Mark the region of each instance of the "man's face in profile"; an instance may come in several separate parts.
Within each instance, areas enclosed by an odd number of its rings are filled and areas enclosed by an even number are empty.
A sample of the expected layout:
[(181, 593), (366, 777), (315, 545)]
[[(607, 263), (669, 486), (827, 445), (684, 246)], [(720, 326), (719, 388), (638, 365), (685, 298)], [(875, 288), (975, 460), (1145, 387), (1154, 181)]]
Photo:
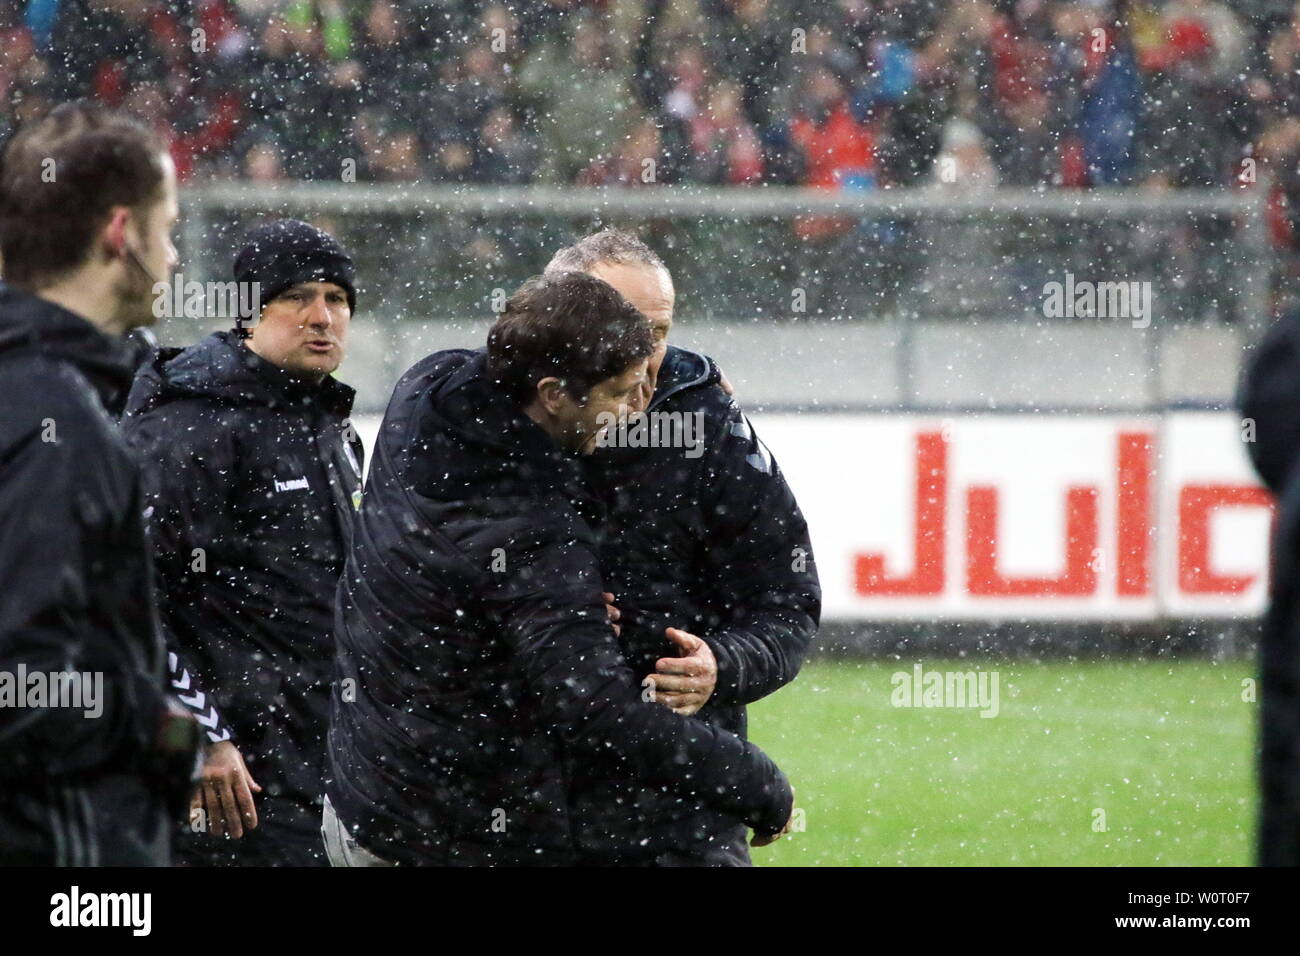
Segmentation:
[(171, 233), (179, 217), (175, 168), (171, 156), (165, 153), (159, 156), (163, 172), (160, 196), (139, 215), (133, 213), (127, 236), (132, 261), (123, 265), (123, 277), (116, 290), (117, 296), (115, 325), (123, 331), (154, 324), (158, 320), (154, 308), (157, 285), (169, 283), (178, 260), (177, 252), (172, 242)]
[(630, 413), (644, 410), (646, 385), (648, 381), (647, 360), (643, 359), (630, 366), (621, 374), (602, 381), (593, 386), (584, 403), (572, 402), (571, 415), (565, 432), (571, 437), (567, 447), (578, 454), (589, 455), (595, 450), (601, 435), (611, 418), (620, 419)]

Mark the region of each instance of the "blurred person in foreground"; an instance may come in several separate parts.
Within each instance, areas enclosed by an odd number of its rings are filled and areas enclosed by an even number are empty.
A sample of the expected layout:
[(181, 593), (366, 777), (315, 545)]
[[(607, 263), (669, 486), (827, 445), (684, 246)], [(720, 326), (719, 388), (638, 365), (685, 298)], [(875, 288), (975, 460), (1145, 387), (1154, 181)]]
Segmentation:
[(122, 428), (143, 461), (164, 626), (195, 684), (212, 695), (223, 722), (219, 732), (210, 735), (202, 789), (194, 797), (195, 819), (178, 844), (178, 856), (189, 865), (325, 865), (319, 834), (333, 641), (333, 602), (360, 490), (362, 448), (348, 421), (355, 392), (332, 377), (344, 356), (355, 299), (352, 259), (332, 236), (302, 221), (278, 219), (250, 230), (234, 263), (233, 277), (257, 322), (246, 339), (243, 328), (214, 333), (188, 349), (164, 349), (135, 379)]
[(0, 865), (168, 865), (172, 822), (180, 819), (192, 793), (199, 737), (195, 717), (166, 693), (164, 649), (155, 608), (139, 468), (114, 424), (131, 382), (135, 356), (121, 338), (128, 330), (153, 323), (153, 286), (169, 276), (177, 258), (169, 235), (178, 215), (174, 168), (163, 144), (135, 120), (81, 101), (64, 105), (20, 129), (0, 158), (0, 254), (5, 269), (0, 301), (0, 543), (0, 814)]
[(1260, 634), (1260, 719), (1257, 764), (1260, 798), (1255, 857), (1260, 866), (1300, 866), (1300, 467), (1300, 356), (1300, 309), (1285, 313), (1267, 332), (1248, 357), (1236, 399), (1249, 440), (1245, 446), (1258, 475), (1277, 501), (1272, 540), (1270, 599)]
[(601, 436), (601, 416), (640, 408), (653, 342), (645, 317), (597, 277), (573, 273), (529, 280), (509, 298), (483, 349), (436, 352), (405, 372), (384, 415), (338, 599), (338, 664), (330, 727), (330, 780), (322, 830), (334, 865), (561, 865), (577, 863), (567, 761), (596, 768), (599, 777), (630, 778), (705, 805), (765, 845), (789, 827), (794, 796), (783, 774), (762, 751), (726, 730), (648, 702), (621, 653), (607, 614), (598, 555), (601, 508), (587, 488), (580, 464)]
[[(747, 730), (746, 707), (795, 679), (820, 621), (820, 589), (806, 523), (779, 467), (735, 401), (716, 364), (706, 356), (668, 344), (676, 301), (672, 277), (659, 256), (636, 236), (613, 229), (597, 232), (554, 254), (546, 274), (585, 273), (604, 280), (649, 319), (654, 337), (640, 409), (649, 434), (673, 438), (675, 422), (699, 421), (699, 433), (654, 446), (606, 438), (588, 460), (590, 479), (608, 511), (599, 567), (620, 614), (620, 645), (631, 669), (652, 686), (657, 702), (743, 739)], [(599, 764), (577, 759), (574, 763), (571, 813), (580, 861), (668, 866), (750, 864), (743, 826), (703, 800), (607, 773)]]

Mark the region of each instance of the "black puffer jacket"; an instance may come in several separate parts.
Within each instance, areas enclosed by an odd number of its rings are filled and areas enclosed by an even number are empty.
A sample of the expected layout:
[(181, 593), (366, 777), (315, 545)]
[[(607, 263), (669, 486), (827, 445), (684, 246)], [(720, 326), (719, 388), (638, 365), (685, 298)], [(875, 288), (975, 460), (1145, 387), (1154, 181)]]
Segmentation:
[[(662, 439), (680, 435), (682, 447), (607, 447), (588, 459), (593, 481), (606, 499), (609, 515), (601, 561), (607, 587), (623, 615), (620, 643), (637, 678), (653, 673), (657, 659), (679, 654), (664, 633), (666, 626), (678, 627), (706, 640), (718, 660), (718, 685), (697, 718), (743, 737), (747, 731), (745, 705), (771, 693), (796, 677), (820, 620), (820, 589), (806, 523), (779, 469), (737, 405), (719, 386), (718, 368), (703, 355), (670, 346), (661, 369), (647, 419)], [(706, 860), (721, 846), (743, 857), (745, 836), (729, 818), (681, 797), (595, 773), (596, 767), (575, 767), (573, 800), (576, 834), (583, 859), (593, 862), (649, 862), (661, 853)], [(689, 416), (703, 431), (672, 430)]]
[(168, 863), (165, 794), (188, 785), (187, 779), (159, 780), (152, 756), (164, 707), (163, 654), (153, 596), (137, 466), (111, 420), (126, 394), (132, 368), (129, 350), (71, 312), (15, 289), (0, 284), (0, 595), (0, 671), (13, 680), (24, 667), (28, 675), (70, 671), (103, 675), (99, 715), (87, 717), (87, 708), (14, 706), (17, 701), (0, 699), (0, 864), (141, 865)]
[(561, 748), (579, 765), (587, 762), (694, 797), (760, 830), (779, 830), (789, 815), (792, 794), (783, 775), (761, 751), (733, 735), (641, 700), (637, 677), (626, 667), (605, 616), (593, 521), (598, 518), (575, 458), (561, 453), (540, 428), (513, 408), (487, 377), (484, 352), (455, 351), (433, 354), (407, 372), (397, 386), (381, 427), (338, 603), (339, 665), (331, 719), (329, 797), (339, 816), (366, 849), (395, 862), (413, 864), (563, 864), (575, 861)]
[(317, 816), (322, 798), (329, 681), (333, 659), (333, 602), (359, 493), (361, 447), (347, 423), (354, 391), (329, 377), (317, 386), (294, 377), (251, 352), (231, 333), (222, 331), (183, 351), (165, 350), (138, 373), (121, 427), (144, 463), (154, 553), (161, 584), (163, 623), (172, 645), (182, 652), (198, 686), (213, 695), (235, 742), (267, 796), (295, 800), (307, 821)]

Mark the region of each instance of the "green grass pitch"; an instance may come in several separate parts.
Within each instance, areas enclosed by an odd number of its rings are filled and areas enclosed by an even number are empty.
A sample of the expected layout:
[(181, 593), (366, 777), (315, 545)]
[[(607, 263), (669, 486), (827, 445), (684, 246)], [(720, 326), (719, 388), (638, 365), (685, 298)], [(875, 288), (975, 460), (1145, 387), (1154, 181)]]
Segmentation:
[(758, 865), (1250, 865), (1256, 810), (1254, 768), (1257, 704), (1250, 699), (1254, 666), (1249, 660), (1012, 661), (972, 658), (921, 661), (925, 672), (981, 670), (998, 673), (1000, 713), (984, 719), (977, 710), (893, 706), (891, 675), (912, 672), (914, 661), (814, 661), (794, 683), (750, 708), (750, 735), (785, 769), (796, 789), (805, 829), (753, 854)]

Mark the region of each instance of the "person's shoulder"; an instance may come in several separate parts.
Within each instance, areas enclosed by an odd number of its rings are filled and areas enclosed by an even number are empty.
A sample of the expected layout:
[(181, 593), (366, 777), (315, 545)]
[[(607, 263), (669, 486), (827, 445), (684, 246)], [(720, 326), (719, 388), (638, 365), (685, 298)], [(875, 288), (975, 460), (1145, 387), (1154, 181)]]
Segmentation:
[(50, 355), (34, 354), (17, 361), (0, 362), (0, 392), (6, 396), (5, 414), (2, 418), (7, 430), (23, 431), (34, 426), (48, 426), (49, 422), (101, 436), (112, 430), (112, 423), (89, 380), (74, 364)]
[(107, 475), (119, 476), (134, 470), (134, 460), (109, 413), (105, 410), (92, 384), (74, 364), (49, 356), (34, 356), (22, 362), (0, 363), (0, 394), (7, 395), (5, 414), (0, 416), (0, 461), (20, 453), (20, 449), (38, 450), (42, 480), (52, 487), (68, 481), (77, 486), (103, 487), (99, 479)]
[(460, 372), (465, 373), (467, 369), (485, 350), (479, 349), (454, 348), (442, 350), (427, 355), (410, 366), (399, 378), (393, 392), (393, 399), (399, 399), (427, 391), (437, 390), (443, 387)]
[(121, 430), (128, 442), (139, 451), (146, 452), (151, 449), (162, 457), (172, 457), (179, 451), (208, 456), (234, 442), (240, 433), (246, 431), (251, 412), (248, 408), (223, 402), (213, 394), (171, 385), (166, 372), (167, 364), (183, 357), (185, 353), (168, 355), (164, 352), (137, 373), (121, 421)]
[(1277, 385), (1290, 392), (1291, 378), (1300, 362), (1300, 310), (1292, 310), (1279, 317), (1265, 332), (1246, 358), (1239, 383), (1240, 399), (1248, 399), (1251, 393), (1261, 388)]
[(433, 352), (419, 360), (409, 368), (403, 377), (410, 375), (422, 375), (458, 369), (484, 350), (465, 348), (451, 348)]
[(224, 405), (210, 396), (199, 394), (172, 393), (142, 401), (137, 400), (137, 390), (141, 384), (138, 378), (121, 421), (121, 426), (125, 434), (132, 437), (143, 432), (165, 431), (171, 439), (183, 444), (207, 439), (211, 433), (227, 425), (230, 419), (239, 417), (242, 410)]
[(185, 348), (167, 347), (158, 349), (150, 359), (137, 369), (126, 405), (126, 417), (137, 418), (157, 413), (170, 414), (188, 409), (206, 408), (215, 403), (220, 392), (213, 387), (221, 378), (221, 367), (230, 364), (227, 344), (220, 333), (214, 333)]

